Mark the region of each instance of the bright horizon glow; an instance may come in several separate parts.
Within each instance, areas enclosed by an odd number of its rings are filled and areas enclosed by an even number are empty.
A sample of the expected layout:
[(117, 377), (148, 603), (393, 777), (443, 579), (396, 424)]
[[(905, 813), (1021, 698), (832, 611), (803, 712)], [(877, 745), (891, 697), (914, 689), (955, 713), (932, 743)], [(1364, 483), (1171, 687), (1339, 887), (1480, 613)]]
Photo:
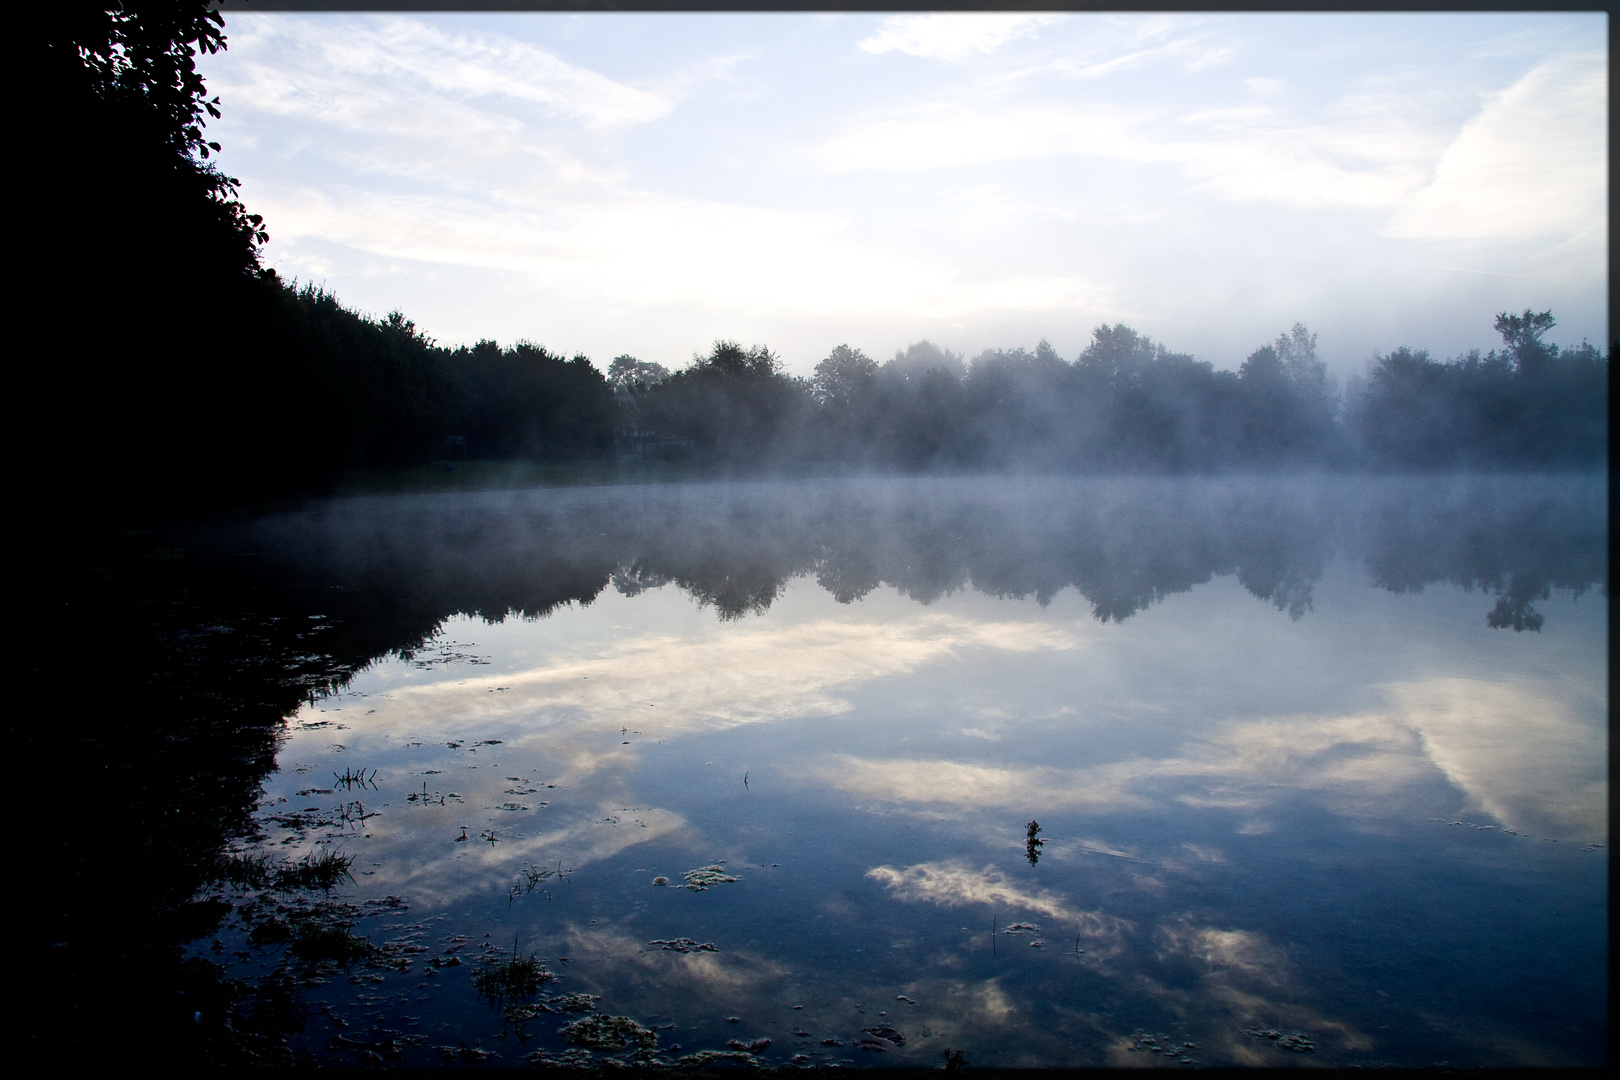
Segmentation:
[(220, 160), (271, 232), (265, 260), (285, 276), (326, 284), (345, 304), (374, 315), (398, 308), (443, 344), (526, 339), (606, 365), (621, 352), (676, 368), (720, 338), (770, 345), (800, 375), (845, 341), (880, 360), (922, 337), (966, 354), (1049, 341), (1072, 361), (1098, 324), (1119, 322), (1225, 369), (1299, 320), (1319, 334), (1319, 352), (1342, 379), (1400, 344), (1447, 356), (1497, 344), (1490, 325), (1498, 310), (1552, 309), (1559, 344), (1607, 343), (1607, 29), (1606, 14), (1188, 15), (525, 14), (339, 15), (230, 11), (226, 51), (199, 63), (225, 114), (207, 130), (225, 146)]

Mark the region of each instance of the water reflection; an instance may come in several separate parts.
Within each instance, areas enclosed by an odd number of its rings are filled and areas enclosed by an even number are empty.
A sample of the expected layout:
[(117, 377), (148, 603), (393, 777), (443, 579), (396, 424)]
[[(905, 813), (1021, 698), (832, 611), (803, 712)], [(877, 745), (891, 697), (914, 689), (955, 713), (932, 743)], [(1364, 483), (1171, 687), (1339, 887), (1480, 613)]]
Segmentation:
[[(144, 747), (121, 766), (186, 803), (193, 821), (235, 806), (168, 868), (168, 907), (201, 901), (194, 959), (214, 966), (215, 1052), (264, 1014), (264, 1060), (437, 1062), (447, 1053), (557, 1063), (629, 1058), (938, 1064), (947, 1045), (981, 1065), (1129, 1064), (1144, 1054), (1238, 1064), (1487, 1061), (1590, 1063), (1602, 1046), (1602, 855), (1579, 849), (1606, 842), (1604, 610), (1582, 594), (1606, 587), (1606, 490), (1598, 481), (922, 481), (661, 488), (353, 500), (186, 536), (190, 556), (148, 606), (170, 612), (165, 646), (208, 650), (193, 681), (140, 682), (130, 660), (110, 693), (138, 719), (178, 711), (200, 719), (194, 756)], [(230, 835), (245, 859), (352, 858), (351, 879), (299, 902), (213, 864)], [(565, 981), (491, 1010), (470, 976), (533, 953)], [(240, 767), (220, 793), (179, 782), (207, 758), (210, 724)], [(654, 1049), (581, 1045), (557, 1026), (589, 1014), (601, 1031), (655, 1031)], [(84, 858), (141, 859), (88, 817), (79, 829)], [(1504, 1014), (1503, 995), (1544, 1001), (1544, 1013)], [(79, 917), (112, 897), (92, 883)]]
[(350, 500), (251, 523), (210, 541), (227, 550), (253, 550), (296, 581), (319, 577), (382, 590), (396, 610), (426, 601), (440, 613), (536, 617), (570, 602), (588, 602), (610, 587), (627, 596), (672, 582), (727, 621), (768, 610), (790, 579), (808, 574), (843, 604), (885, 585), (925, 605), (968, 586), (993, 596), (1047, 602), (1065, 587), (1078, 589), (1100, 621), (1123, 620), (1161, 600), (1227, 574), (1295, 620), (1312, 610), (1314, 587), (1331, 553), (1364, 559), (1376, 585), (1401, 594), (1444, 582), (1498, 596), (1489, 625), (1532, 631), (1542, 624), (1534, 605), (1557, 589), (1579, 593), (1606, 582), (1606, 487), (1600, 479), (1557, 478), (1241, 481), (1023, 479), (802, 482)]

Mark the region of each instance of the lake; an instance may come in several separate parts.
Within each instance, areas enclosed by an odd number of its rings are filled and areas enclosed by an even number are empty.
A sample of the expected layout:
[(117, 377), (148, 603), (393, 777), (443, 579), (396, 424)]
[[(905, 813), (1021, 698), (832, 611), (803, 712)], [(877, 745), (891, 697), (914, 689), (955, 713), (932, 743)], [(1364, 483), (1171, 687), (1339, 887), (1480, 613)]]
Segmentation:
[(212, 717), (184, 760), (235, 762), (191, 794), (201, 840), (168, 858), (188, 900), (192, 987), (181, 1009), (194, 1028), (266, 1061), (405, 1065), (647, 1063), (968, 1067), (1600, 1065), (1607, 1047), (1607, 483), (1604, 477), (1247, 479), (876, 479), (674, 485), (348, 499), (187, 533), (166, 596), (188, 598), (156, 637), (180, 672), (152, 693)]

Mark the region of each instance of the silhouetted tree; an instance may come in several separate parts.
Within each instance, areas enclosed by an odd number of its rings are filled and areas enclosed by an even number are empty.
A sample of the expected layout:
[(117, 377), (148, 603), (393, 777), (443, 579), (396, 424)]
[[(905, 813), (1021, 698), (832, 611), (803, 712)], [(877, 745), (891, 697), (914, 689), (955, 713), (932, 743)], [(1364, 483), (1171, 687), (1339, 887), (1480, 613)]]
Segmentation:
[(495, 341), (483, 340), (471, 347), (458, 348), (446, 358), (460, 389), (459, 418), (470, 456), (496, 459), (600, 457), (611, 450), (616, 414), (613, 391), (604, 375), (582, 354), (567, 360), (525, 340), (503, 350)]
[(1240, 454), (1245, 462), (1297, 465), (1323, 461), (1336, 451), (1336, 393), (1315, 350), (1316, 336), (1297, 322), (1289, 333), (1250, 354), (1240, 369), (1237, 405), (1241, 432)]
[(1434, 361), (1427, 352), (1404, 347), (1376, 360), (1355, 412), (1356, 431), (1370, 460), (1386, 467), (1419, 468), (1505, 467), (1588, 468), (1601, 464), (1608, 449), (1608, 361), (1588, 343), (1566, 351), (1540, 340), (1555, 323), (1551, 313), (1525, 311), (1521, 316), (1502, 312), (1495, 321), (1506, 348), (1481, 355), (1477, 350), (1450, 362)]
[(717, 341), (708, 356), (696, 356), (690, 365), (649, 389), (642, 407), (646, 423), (662, 435), (690, 440), (709, 461), (727, 461), (750, 468), (770, 462), (784, 464), (777, 452), (789, 439), (811, 405), (809, 382), (784, 374), (779, 358), (762, 344), (746, 349), (734, 342)]

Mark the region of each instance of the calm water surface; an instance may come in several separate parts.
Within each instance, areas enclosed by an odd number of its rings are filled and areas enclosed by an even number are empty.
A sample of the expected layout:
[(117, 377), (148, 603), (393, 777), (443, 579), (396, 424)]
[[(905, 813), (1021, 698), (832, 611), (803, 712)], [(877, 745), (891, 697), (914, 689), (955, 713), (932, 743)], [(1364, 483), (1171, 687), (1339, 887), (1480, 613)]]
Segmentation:
[[(257, 523), (225, 543), (253, 547), (285, 573), (387, 601), (308, 615), (312, 630), (408, 609), (430, 626), (289, 715), (242, 857), (293, 861), (326, 850), (355, 860), (331, 895), (216, 885), (235, 913), (192, 949), (250, 983), (288, 985), (307, 1014), (294, 1054), (332, 1062), (698, 1060), (939, 1066), (953, 1049), (977, 1066), (1292, 1065), (1596, 1065), (1606, 1055), (1607, 709), (1606, 491), (1604, 481), (1388, 481), (1241, 484), (931, 481), (750, 485), (357, 501)], [(320, 921), (371, 942), (370, 959), (315, 964), (284, 941)], [(515, 953), (554, 975), (530, 995), (481, 995), (474, 980)]]

